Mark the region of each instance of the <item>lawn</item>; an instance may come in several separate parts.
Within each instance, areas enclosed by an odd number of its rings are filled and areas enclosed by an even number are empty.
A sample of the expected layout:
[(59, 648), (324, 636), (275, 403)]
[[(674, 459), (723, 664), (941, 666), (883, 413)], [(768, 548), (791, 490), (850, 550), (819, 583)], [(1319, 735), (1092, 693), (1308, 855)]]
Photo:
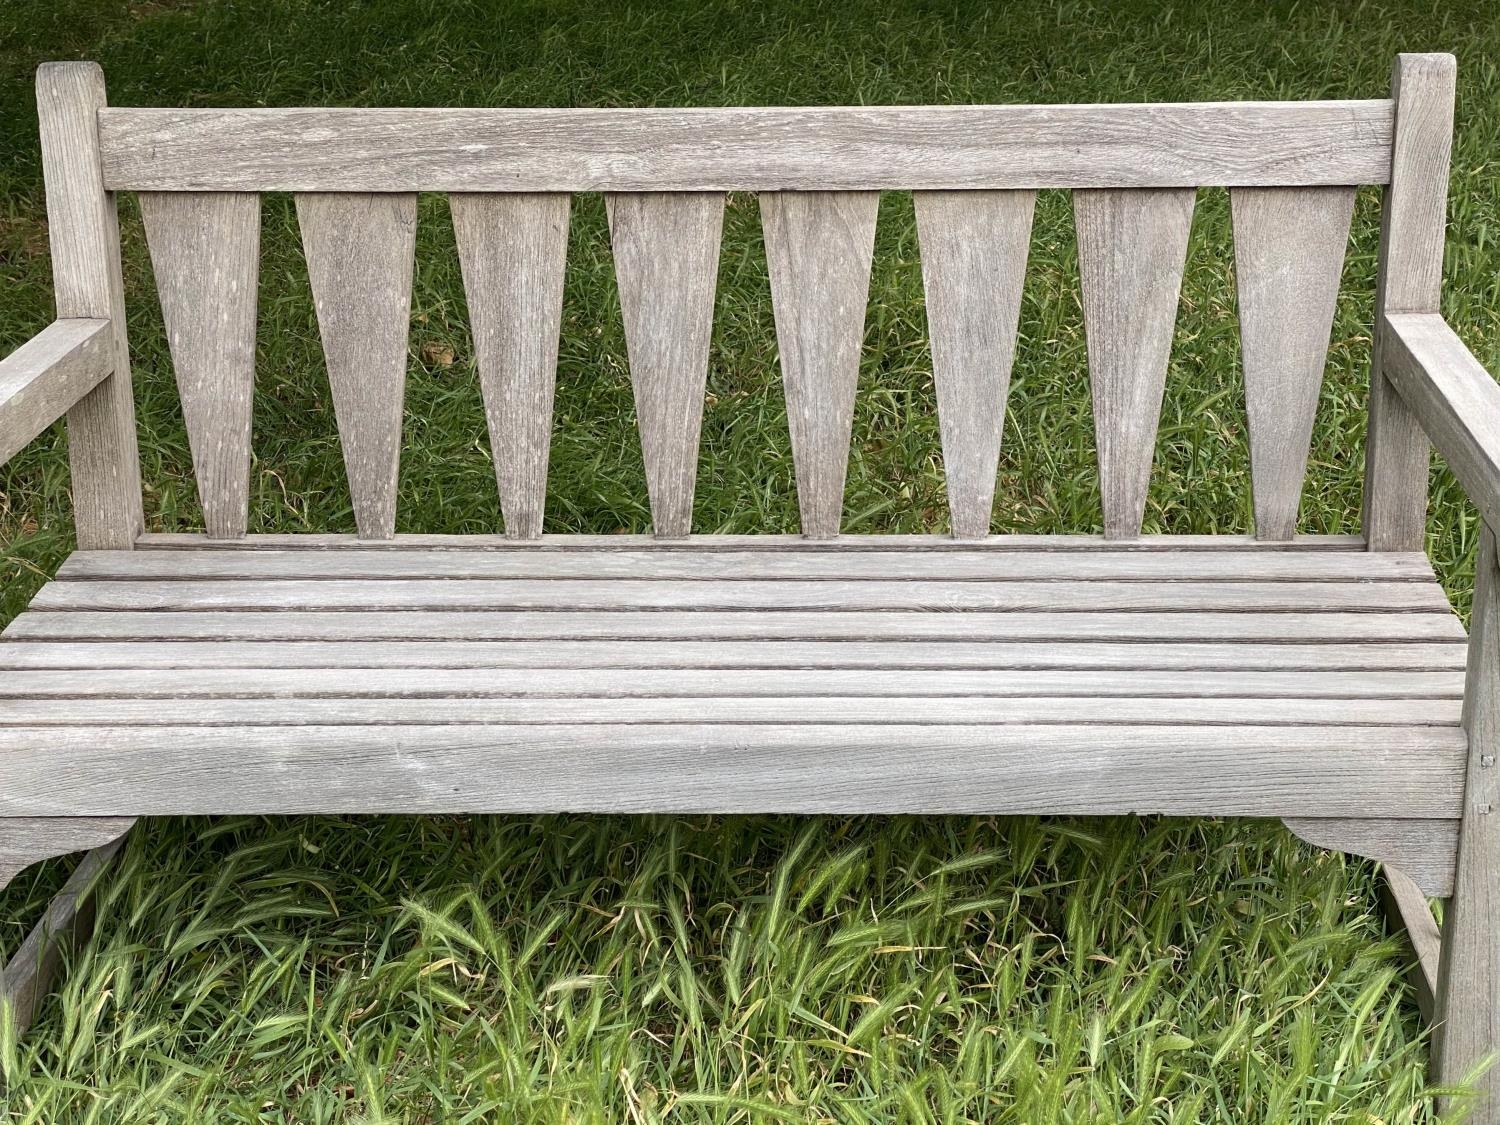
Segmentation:
[[(1430, 1122), (1426, 1043), (1404, 975), (1409, 952), (1384, 930), (1371, 865), (1307, 849), (1270, 822), (932, 818), (553, 818), (159, 819), (139, 827), (102, 893), (100, 930), (23, 1042), (0, 1041), (7, 1122), (962, 1122)], [(7, 0), (0, 21), (0, 350), (16, 346), (51, 319), (51, 291), (31, 74), (42, 59), (94, 58), (104, 65), (112, 103), (148, 105), (681, 105), (1382, 97), (1397, 50), (1453, 50), (1461, 77), (1443, 310), (1483, 362), (1500, 371), (1500, 8), (1481, 2), (1337, 6), (1212, 2), (993, 7), (957, 3), (555, 4)], [(1070, 204), (1055, 191), (1039, 199), (994, 521), (995, 531), (1089, 532), (1101, 524)], [(1146, 521), (1148, 532), (1246, 532), (1251, 513), (1227, 197), (1200, 191)], [(945, 531), (945, 504), (911, 200), (892, 193), (882, 203), (845, 512), (849, 531)], [(796, 502), (756, 203), (735, 195), (727, 213), (694, 527), (703, 532), (795, 530)], [(646, 531), (649, 515), (601, 200), (574, 201), (547, 520), (548, 531)], [(314, 316), (290, 198), (265, 199), (251, 531), (354, 530)], [(398, 531), (493, 532), (500, 520), (447, 202), (422, 196)], [(1357, 532), (1379, 195), (1360, 192), (1300, 520), (1309, 532)], [(123, 199), (121, 221), (149, 529), (200, 527), (185, 435), (135, 201)], [(0, 472), (0, 622), (16, 614), (72, 547), (64, 435), (58, 426)], [(1466, 606), (1478, 521), (1444, 468), (1434, 465), (1429, 545), (1456, 605)], [(0, 896), (0, 952), (13, 949), (68, 871), (62, 860), (30, 870)]]

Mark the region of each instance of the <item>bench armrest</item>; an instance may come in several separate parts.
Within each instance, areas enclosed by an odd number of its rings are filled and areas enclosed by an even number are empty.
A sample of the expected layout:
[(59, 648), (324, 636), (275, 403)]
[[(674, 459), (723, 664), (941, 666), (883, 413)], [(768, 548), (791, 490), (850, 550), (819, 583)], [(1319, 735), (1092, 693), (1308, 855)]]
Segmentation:
[(1386, 315), (1387, 336), (1382, 371), (1417, 417), (1428, 436), (1491, 527), (1500, 528), (1500, 387), (1438, 313), (1402, 313)]
[(0, 465), (5, 463), (107, 377), (112, 371), (112, 342), (109, 320), (90, 318), (60, 318), (0, 362)]

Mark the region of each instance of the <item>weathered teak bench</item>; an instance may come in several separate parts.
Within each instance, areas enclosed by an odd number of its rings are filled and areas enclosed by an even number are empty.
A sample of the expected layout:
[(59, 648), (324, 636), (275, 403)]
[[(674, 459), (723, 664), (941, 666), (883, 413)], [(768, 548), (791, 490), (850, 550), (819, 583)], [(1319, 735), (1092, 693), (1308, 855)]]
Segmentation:
[[(1390, 100), (1226, 104), (658, 110), (110, 109), (94, 65), (45, 65), (37, 87), (59, 320), (0, 365), (0, 458), (67, 414), (78, 547), (0, 642), (0, 879), (36, 859), (113, 840), (137, 817), (163, 814), (625, 811), (1193, 814), (1280, 817), (1309, 841), (1380, 859), (1433, 896), (1450, 896), (1438, 993), (1438, 1076), (1455, 1080), (1497, 1043), (1496, 738), (1500, 633), (1495, 538), (1485, 531), (1469, 644), (1422, 551), (1430, 438), (1493, 526), (1500, 526), (1500, 391), (1438, 314), (1455, 70), (1450, 55), (1405, 55)], [(991, 506), (1036, 188), (1072, 188), (1104, 510), (1102, 537), (990, 536)], [(1196, 188), (1230, 188), (1254, 486), (1255, 536), (1141, 536), (1140, 529)], [(914, 190), (953, 535), (840, 538), (840, 515), (879, 192)], [(724, 192), (759, 192), (793, 446), (802, 535), (691, 536), (691, 515)], [(571, 192), (606, 192), (655, 536), (543, 536), (543, 503)], [(359, 535), (246, 536), (260, 197), (295, 192)], [(503, 536), (393, 535), (418, 191), (449, 193), (494, 452)], [(1294, 529), (1356, 185), (1386, 184), (1362, 537), (1297, 536)], [(144, 534), (113, 193), (138, 192), (189, 433), (207, 534)]]

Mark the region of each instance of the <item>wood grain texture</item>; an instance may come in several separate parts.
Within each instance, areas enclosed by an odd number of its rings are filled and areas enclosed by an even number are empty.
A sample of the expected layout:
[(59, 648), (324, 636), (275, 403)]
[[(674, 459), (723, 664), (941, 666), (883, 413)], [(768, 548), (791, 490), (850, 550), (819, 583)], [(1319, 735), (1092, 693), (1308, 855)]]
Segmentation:
[(571, 199), (566, 194), (455, 194), (450, 202), (470, 316), (506, 536), (533, 540), (542, 534)]
[(952, 531), (957, 538), (982, 538), (989, 534), (997, 472), (1035, 201), (1034, 191), (1005, 192), (917, 192), (914, 196)]
[(1140, 534), (1155, 447), (1157, 430), (1195, 196), (1192, 189), (1077, 191), (1073, 198), (1103, 510), (1104, 533), (1107, 538), (1129, 538)]
[(252, 407), (255, 373), (257, 292), (260, 239), (260, 200), (253, 193), (141, 193), (139, 201), (182, 405), (207, 534), (214, 538), (240, 539), (247, 529)]
[(839, 534), (878, 208), (878, 192), (766, 192), (760, 201), (803, 534), (814, 539), (833, 538)]
[(192, 727), (0, 727), (0, 815), (305, 813), (632, 812), (1178, 815), (1452, 817), (1459, 811), (1465, 738), (1458, 727), (948, 726), (691, 723), (630, 725), (303, 727), (291, 739), (285, 729)]
[(1288, 539), (1294, 534), (1308, 453), (1324, 371), (1354, 202), (1354, 188), (1327, 187), (1294, 189), (1244, 188), (1231, 190), (1236, 274), (1257, 536), (1268, 539)]
[(94, 63), (45, 63), (37, 70), (36, 87), (51, 259), (58, 319), (91, 318), (110, 320), (113, 339), (111, 374), (68, 411), (69, 467), (78, 546), (83, 549), (129, 549), (143, 526), (143, 506), (128, 348), (117, 214), (114, 198), (103, 186), (96, 114), (106, 104), (103, 71)]
[(1381, 101), (1076, 105), (923, 106), (673, 109), (112, 109), (100, 114), (107, 187), (141, 190), (366, 191), (747, 191), (1286, 185), (1385, 183), (1390, 174), (1392, 103)]
[(1277, 671), (1463, 673), (1465, 646), (1459, 637), (1446, 642), (1307, 642), (1303, 643), (1211, 642), (992, 642), (981, 644), (929, 642), (836, 640), (831, 641), (555, 640), (410, 642), (313, 640), (265, 641), (122, 640), (94, 642), (55, 642), (8, 637), (0, 646), (0, 670), (119, 670), (123, 671), (244, 669), (531, 669), (535, 670), (664, 669), (796, 670), (803, 672), (850, 669), (942, 670), (957, 669), (1056, 672), (1130, 670), (1248, 674)]
[(66, 952), (81, 945), (92, 933), (95, 916), (93, 894), (117, 852), (124, 843), (126, 837), (122, 834), (88, 852), (47, 907), (42, 917), (0, 971), (0, 1018), (10, 1020), (12, 1034), (23, 1034), (38, 1015)]
[[(1495, 940), (1500, 924), (1500, 753), (1500, 571), (1493, 527), (1484, 525), (1477, 565), (1463, 724), (1467, 735), (1466, 770), (1455, 883), (1445, 914), (1433, 1052), (1435, 1080), (1444, 1085), (1466, 1081), (1474, 1067), (1500, 1049), (1500, 943)], [(1472, 1108), (1479, 1120), (1492, 1119), (1500, 1112), (1500, 1073), (1492, 1065), (1478, 1080), (1478, 1105)]]
[(725, 197), (716, 193), (632, 193), (605, 196), (641, 444), (656, 535), (679, 539), (690, 533)]
[(1395, 62), (1391, 83), (1396, 112), (1390, 184), (1383, 203), (1372, 354), (1363, 523), (1370, 550), (1420, 550), (1424, 541), (1430, 446), (1415, 417), (1386, 377), (1386, 316), (1392, 313), (1437, 312), (1440, 290), (1456, 84), (1456, 59), (1448, 54), (1401, 54)]
[(298, 194), (296, 203), (359, 534), (365, 538), (391, 538), (394, 528), (415, 245), (416, 199), (414, 194), (330, 194)]
[(6, 813), (0, 816), (0, 888), (7, 886), (22, 870), (42, 860), (101, 846), (122, 836), (134, 823), (134, 817), (113, 815), (103, 816), (75, 813), (57, 817)]
[(1431, 1024), (1435, 1014), (1442, 936), (1422, 888), (1398, 868), (1387, 866), (1382, 869), (1380, 893), (1391, 932), (1404, 931), (1413, 955), (1408, 974), (1418, 1008), (1425, 1023)]
[(1312, 845), (1373, 859), (1403, 872), (1432, 897), (1445, 897), (1452, 892), (1457, 849), (1459, 820), (1455, 819), (1399, 820), (1368, 818), (1287, 818), (1284, 825), (1294, 834)]
[(112, 328), (108, 320), (84, 318), (57, 320), (0, 361), (0, 465), (6, 462), (58, 419), (110, 374), (114, 351)]
[(1385, 318), (1383, 372), (1409, 411), (1457, 477), (1468, 495), (1492, 526), (1500, 526), (1500, 387), (1438, 313), (1394, 314)]

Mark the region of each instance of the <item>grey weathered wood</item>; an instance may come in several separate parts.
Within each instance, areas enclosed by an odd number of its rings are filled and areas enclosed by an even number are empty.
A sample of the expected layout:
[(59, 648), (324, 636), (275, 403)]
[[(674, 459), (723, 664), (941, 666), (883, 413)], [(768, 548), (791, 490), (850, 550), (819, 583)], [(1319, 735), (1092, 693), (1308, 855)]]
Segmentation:
[(1405, 932), (1414, 957), (1408, 973), (1418, 1007), (1424, 1021), (1430, 1024), (1434, 1019), (1440, 960), (1441, 938), (1439, 929), (1422, 888), (1398, 868), (1387, 866), (1383, 868), (1379, 892), (1391, 929)]
[(759, 580), (665, 579), (646, 581), (575, 579), (331, 579), (54, 581), (41, 589), (31, 603), (36, 610), (354, 610), (368, 612), (430, 609), (599, 611), (642, 610), (851, 610), (936, 611), (954, 615), (992, 611), (1071, 612), (1097, 611), (1232, 612), (1412, 611), (1447, 617), (1452, 610), (1440, 586), (1413, 582), (1313, 582), (1205, 581), (1168, 583), (1094, 580), (1072, 581), (812, 580)]
[(66, 951), (86, 941), (92, 932), (95, 918), (93, 893), (125, 839), (124, 833), (88, 852), (47, 907), (42, 917), (0, 972), (0, 1018), (9, 1019), (13, 1034), (23, 1034), (39, 1013)]
[(369, 191), (732, 191), (1289, 185), (1385, 183), (1390, 175), (1392, 106), (1390, 100), (1335, 102), (651, 109), (113, 109), (100, 114), (106, 186), (138, 190)]
[(1368, 420), (1363, 524), (1370, 550), (1420, 550), (1424, 541), (1430, 446), (1413, 413), (1395, 392), (1386, 375), (1386, 315), (1393, 313), (1437, 311), (1440, 292), (1456, 80), (1456, 61), (1448, 54), (1401, 54), (1393, 67), (1392, 88), (1396, 116), (1390, 183), (1383, 204)]
[(241, 538), (247, 529), (252, 407), (255, 373), (260, 197), (251, 193), (141, 193), (139, 201), (176, 376), (207, 533), (211, 538)]
[(113, 339), (109, 320), (76, 318), (55, 321), (0, 362), (0, 465), (9, 460), (110, 374), (113, 355)]
[(653, 193), (607, 194), (606, 201), (640, 437), (656, 535), (668, 538), (686, 537), (690, 532), (724, 205), (721, 193)]
[(533, 540), (542, 534), (571, 199), (566, 194), (458, 194), (449, 197), (466, 291), (506, 536)]
[(1299, 189), (1245, 188), (1231, 190), (1237, 285), (1257, 536), (1267, 539), (1288, 539), (1294, 534), (1302, 486), (1329, 343), (1355, 195), (1353, 188), (1324, 187)]
[(296, 203), (359, 534), (365, 538), (388, 538), (393, 535), (415, 246), (416, 202), (415, 194), (298, 194)]
[(1074, 208), (1105, 531), (1106, 538), (1127, 538), (1140, 535), (1195, 196), (1190, 189), (1075, 191)]
[(1409, 411), (1463, 485), (1466, 492), (1492, 526), (1500, 526), (1500, 387), (1438, 313), (1388, 315), (1383, 340), (1383, 372)]
[[(1500, 942), (1495, 941), (1500, 922), (1500, 766), (1496, 763), (1500, 748), (1500, 573), (1494, 529), (1486, 523), (1482, 535), (1477, 569), (1463, 721), (1468, 740), (1456, 877), (1451, 899), (1445, 911), (1433, 1055), (1436, 1081), (1445, 1085), (1468, 1080), (1473, 1069), (1500, 1048)], [(1500, 1072), (1491, 1065), (1478, 1080), (1478, 1119), (1493, 1118), (1500, 1109)]]
[(794, 580), (845, 579), (984, 581), (1108, 579), (1118, 581), (1402, 581), (1433, 584), (1437, 578), (1425, 554), (1382, 552), (1375, 558), (1359, 552), (1097, 552), (851, 551), (828, 549), (820, 551), (555, 551), (339, 550), (78, 552), (58, 567), (59, 580), (113, 579), (436, 578)]
[[(286, 668), (199, 668), (164, 677), (152, 669), (52, 671), (12, 671), (0, 681), (0, 699), (71, 701), (92, 697), (151, 699), (418, 698), (447, 699), (524, 698), (816, 697), (830, 696), (904, 699), (914, 697), (1154, 697), (1158, 699), (1321, 700), (1373, 699), (1391, 702), (1422, 699), (1460, 700), (1464, 689), (1461, 671), (1258, 672), (1121, 670), (1117, 671), (1022, 670), (824, 669), (814, 677), (797, 667), (696, 669), (436, 668)], [(295, 724), (301, 715), (293, 709), (284, 719)], [(1365, 826), (1346, 826), (1348, 835)], [(0, 712), (0, 722), (14, 719)]]
[(766, 192), (760, 201), (803, 534), (819, 540), (837, 536), (840, 525), (879, 199), (878, 192)]
[(804, 672), (831, 669), (1001, 669), (1081, 671), (1136, 670), (1255, 673), (1281, 670), (1323, 672), (1463, 672), (1465, 645), (1458, 636), (1447, 642), (1289, 643), (1133, 642), (992, 642), (981, 644), (891, 641), (795, 641), (551, 640), (410, 642), (406, 641), (124, 641), (82, 642), (19, 641), (0, 644), (0, 670), (308, 669), (312, 668), (411, 669), (796, 669)]
[(1287, 828), (1300, 838), (1313, 845), (1374, 859), (1403, 872), (1427, 893), (1435, 897), (1445, 897), (1452, 892), (1457, 848), (1459, 820), (1455, 819), (1301, 818), (1288, 818), (1285, 822)]
[(134, 822), (134, 817), (115, 815), (103, 816), (73, 813), (62, 816), (36, 816), (7, 812), (0, 820), (0, 889), (9, 884), (21, 871), (37, 862), (70, 853), (99, 847), (123, 835)]
[[(641, 534), (552, 534), (537, 540), (514, 540), (486, 534), (399, 534), (388, 540), (364, 540), (343, 533), (251, 534), (235, 542), (214, 541), (196, 533), (147, 532), (136, 539), (137, 547), (155, 550), (200, 551), (287, 550), (327, 551), (354, 548), (365, 551), (420, 549), (489, 552), (510, 549), (542, 553), (581, 551), (627, 551), (647, 549), (655, 553), (738, 551), (814, 553), (828, 550), (830, 543), (788, 534), (698, 534), (683, 540), (664, 540)], [(1143, 535), (1132, 540), (1109, 540), (1098, 534), (1004, 534), (973, 541), (955, 540), (943, 534), (842, 534), (837, 541), (839, 551), (924, 551), (989, 553), (1015, 551), (1077, 552), (1168, 552), (1231, 551), (1303, 553), (1361, 551), (1366, 547), (1362, 535), (1298, 535), (1289, 541), (1261, 541), (1250, 535), (1218, 534)]]
[(300, 727), (291, 753), (285, 728), (189, 727), (0, 727), (0, 815), (310, 813), (597, 812), (1111, 814), (1298, 816), (1453, 817), (1459, 812), (1466, 740), (1457, 726), (1368, 727), (1028, 726), (815, 724), (574, 724), (570, 725)]
[(1035, 200), (1034, 191), (1005, 192), (917, 192), (914, 196), (952, 529), (957, 538), (981, 538), (989, 534), (997, 470)]
[(1463, 626), (1454, 615), (1431, 612), (1329, 611), (1305, 612), (1000, 612), (954, 613), (765, 610), (716, 612), (700, 610), (522, 611), (470, 610), (382, 612), (318, 611), (241, 612), (237, 611), (49, 611), (32, 608), (14, 620), (3, 634), (10, 640), (218, 640), (222, 641), (507, 640), (815, 640), (991, 642), (1212, 642), (1239, 641), (1281, 643), (1457, 642), (1464, 640)]
[(68, 411), (69, 466), (78, 546), (83, 549), (129, 549), (143, 526), (143, 507), (128, 349), (116, 205), (103, 184), (97, 123), (97, 112), (106, 104), (103, 71), (94, 63), (45, 63), (37, 70), (36, 89), (56, 308), (58, 319), (93, 318), (110, 320), (112, 336), (111, 374)]

